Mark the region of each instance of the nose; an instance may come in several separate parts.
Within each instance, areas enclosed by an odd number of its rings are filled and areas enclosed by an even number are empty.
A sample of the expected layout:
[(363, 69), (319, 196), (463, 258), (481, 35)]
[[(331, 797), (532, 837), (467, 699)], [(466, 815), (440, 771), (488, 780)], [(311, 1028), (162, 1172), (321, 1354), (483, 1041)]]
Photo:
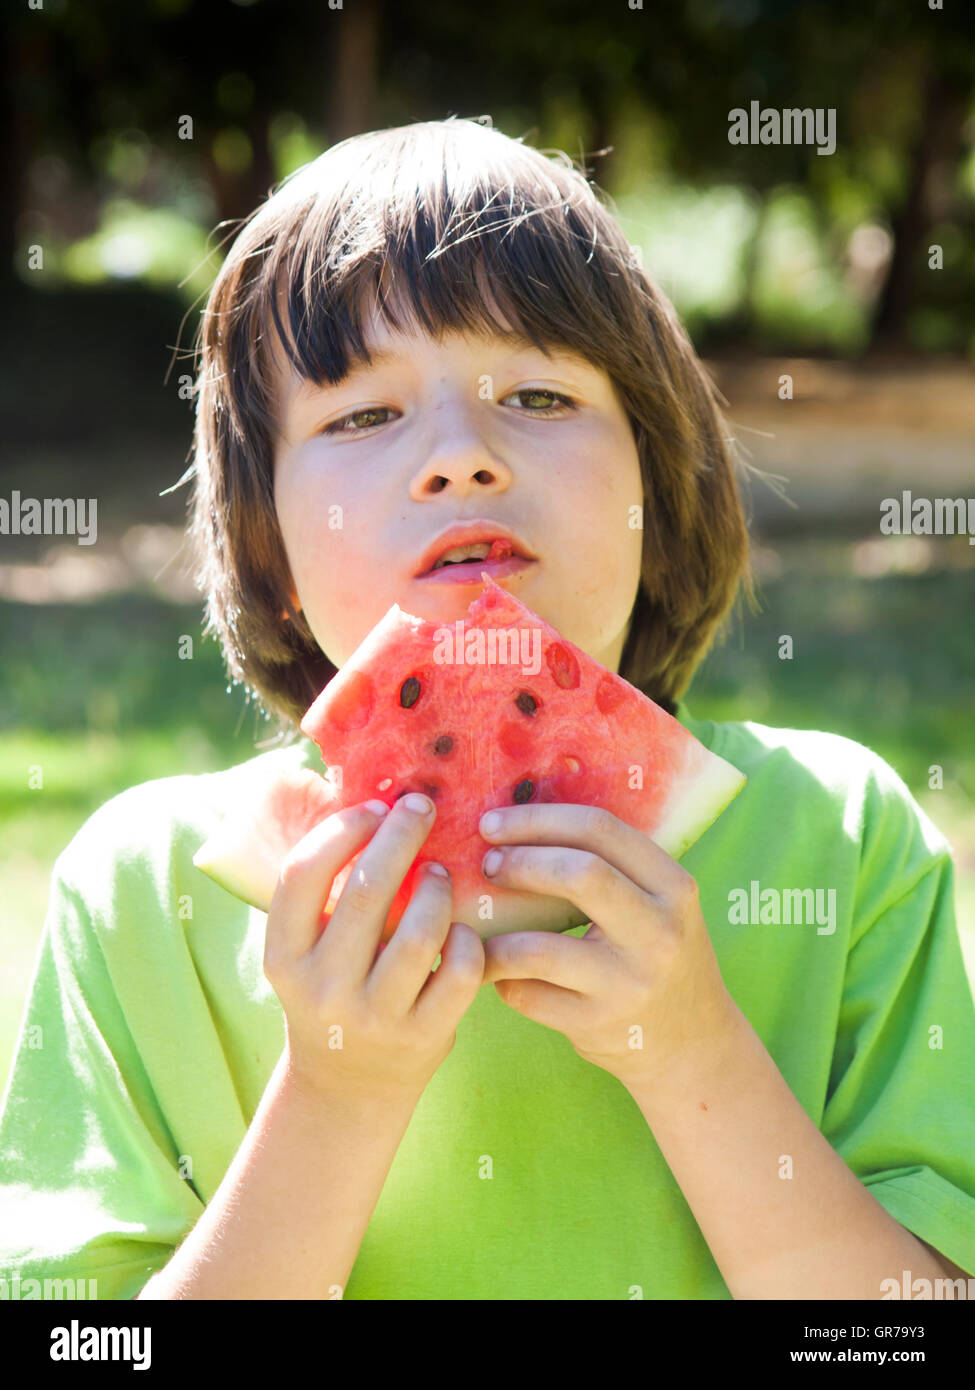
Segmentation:
[(503, 492), (512, 482), (512, 473), (506, 464), (492, 452), (469, 419), (457, 422), (455, 427), (443, 429), (435, 446), (411, 480), (409, 492), (412, 499), (420, 501), (449, 487), (461, 498), (473, 492)]

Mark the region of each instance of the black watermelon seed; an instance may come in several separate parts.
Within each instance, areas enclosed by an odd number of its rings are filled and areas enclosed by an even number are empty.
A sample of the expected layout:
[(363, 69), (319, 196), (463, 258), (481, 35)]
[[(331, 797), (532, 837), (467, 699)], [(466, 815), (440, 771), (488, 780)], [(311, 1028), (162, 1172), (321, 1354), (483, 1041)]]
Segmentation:
[(415, 704), (419, 697), (421, 688), (419, 680), (415, 677), (410, 677), (402, 684), (400, 692), (400, 702), (402, 707), (406, 708), (410, 708)]
[(537, 705), (535, 699), (528, 692), (521, 692), (516, 699), (515, 703), (520, 710), (525, 713), (532, 716), (536, 713)]
[[(435, 801), (439, 795), (440, 787), (432, 784), (421, 784), (419, 790), (424, 793)], [(418, 788), (414, 787), (404, 787), (399, 790), (394, 798), (394, 802), (399, 800)]]
[(453, 746), (454, 742), (453, 738), (448, 735), (442, 735), (437, 738), (434, 744), (434, 752), (439, 755), (444, 755), (450, 752)]
[(515, 804), (521, 804), (530, 800), (534, 793), (534, 784), (530, 779), (525, 779), (518, 784), (514, 791), (514, 800)]

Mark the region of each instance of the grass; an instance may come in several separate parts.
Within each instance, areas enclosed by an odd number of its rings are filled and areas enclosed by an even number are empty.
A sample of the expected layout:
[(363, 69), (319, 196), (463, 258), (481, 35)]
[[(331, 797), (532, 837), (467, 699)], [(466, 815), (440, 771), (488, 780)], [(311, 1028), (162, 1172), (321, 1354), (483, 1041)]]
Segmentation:
[[(273, 732), (238, 688), (229, 692), (215, 643), (200, 640), (200, 610), (144, 595), (130, 594), (87, 604), (35, 605), (0, 603), (0, 649), (5, 653), (0, 685), (0, 871), (5, 909), (0, 925), (0, 958), (5, 962), (0, 995), (0, 1076), (6, 1079), (43, 926), (50, 873), (55, 859), (87, 817), (108, 798), (135, 784), (162, 776), (218, 770), (255, 755), (255, 745)], [(975, 654), (961, 618), (970, 605), (971, 571), (948, 569), (878, 578), (858, 576), (850, 566), (853, 546), (815, 541), (781, 547), (763, 587), (764, 610), (737, 623), (699, 671), (687, 699), (693, 715), (721, 720), (751, 719), (777, 726), (826, 729), (865, 743), (891, 762), (957, 851), (959, 920), (969, 977), (975, 982), (975, 731), (971, 714)], [(779, 639), (787, 633), (794, 640), (793, 660), (779, 660)], [(179, 638), (193, 636), (194, 658), (179, 660)], [(943, 789), (929, 788), (929, 767), (943, 768)]]
[[(200, 610), (133, 593), (95, 603), (35, 606), (0, 602), (0, 650), (4, 651), (0, 711), (0, 875), (5, 907), (0, 926), (0, 957), (4, 964), (0, 994), (0, 1075), (6, 1080), (42, 931), (53, 862), (87, 818), (110, 797), (135, 784), (174, 774), (212, 771), (248, 759), (271, 730), (237, 688), (230, 693), (215, 644), (200, 639)], [(179, 660), (179, 638), (193, 636), (193, 659)]]

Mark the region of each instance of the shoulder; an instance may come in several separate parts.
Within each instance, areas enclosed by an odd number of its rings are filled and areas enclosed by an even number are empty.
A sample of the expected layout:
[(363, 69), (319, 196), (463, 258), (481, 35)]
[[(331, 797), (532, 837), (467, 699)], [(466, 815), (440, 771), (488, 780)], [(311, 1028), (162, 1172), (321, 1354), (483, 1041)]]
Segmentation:
[(846, 793), (854, 786), (875, 776), (897, 780), (897, 775), (883, 759), (866, 746), (846, 737), (825, 731), (774, 727), (755, 722), (714, 722), (689, 719), (686, 726), (713, 751), (730, 760), (737, 759), (746, 775), (767, 775), (770, 771), (795, 777), (798, 781), (818, 781), (825, 789)]
[(296, 743), (264, 753), (229, 768), (204, 774), (179, 774), (134, 785), (104, 802), (82, 825), (54, 863), (55, 874), (66, 886), (116, 877), (120, 871), (168, 878), (176, 861), (190, 857), (230, 810), (253, 793), (255, 788), (286, 769), (314, 765), (321, 757), (306, 738)]
[(888, 853), (894, 845), (910, 846), (915, 857), (941, 856), (949, 852), (948, 842), (919, 804), (896, 770), (872, 749), (850, 738), (823, 731), (771, 727), (755, 722), (713, 722), (688, 719), (685, 726), (713, 751), (741, 770), (749, 780), (740, 800), (748, 799), (758, 814), (767, 806), (807, 824), (822, 821), (845, 839), (858, 841), (865, 861), (879, 848)]

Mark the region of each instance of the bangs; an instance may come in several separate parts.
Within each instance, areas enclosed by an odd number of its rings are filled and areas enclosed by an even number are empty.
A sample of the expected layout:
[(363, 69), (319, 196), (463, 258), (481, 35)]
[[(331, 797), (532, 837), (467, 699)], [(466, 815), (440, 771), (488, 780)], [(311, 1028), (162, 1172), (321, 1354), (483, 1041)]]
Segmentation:
[(439, 122), (408, 127), (392, 145), (388, 135), (358, 138), (355, 165), (338, 158), (341, 146), (302, 169), (288, 188), (287, 226), (280, 227), (261, 277), (263, 341), (269, 341), (271, 326), (298, 376), (317, 384), (338, 384), (354, 367), (371, 365), (365, 325), (372, 310), (396, 333), (426, 334), (437, 340), (449, 332), (517, 341), (545, 352), (547, 346), (573, 351), (606, 368), (598, 349), (601, 338), (617, 335), (624, 283), (619, 259), (629, 259), (630, 248), (565, 155), (559, 163), (475, 123)]
[(207, 598), (205, 633), (219, 636), (229, 673), (279, 715), (294, 738), (302, 715), (335, 673), (299, 605), (274, 504), (274, 469), (280, 426), (275, 407), (281, 366), (316, 386), (339, 384), (354, 368), (371, 366), (370, 330), (380, 322), (395, 334), (440, 340), (453, 332), (575, 354), (606, 373), (628, 418), (640, 462), (643, 496), (636, 520), (644, 533), (641, 576), (618, 673), (666, 708), (683, 691), (742, 583), (750, 590), (747, 531), (737, 487), (735, 458), (718, 394), (668, 300), (641, 267), (620, 226), (580, 167), (563, 152), (535, 150), (479, 122), (453, 118), (351, 136), (283, 181), (242, 226), (210, 292), (199, 328), (193, 460), (192, 542), (198, 558), (197, 583)]

